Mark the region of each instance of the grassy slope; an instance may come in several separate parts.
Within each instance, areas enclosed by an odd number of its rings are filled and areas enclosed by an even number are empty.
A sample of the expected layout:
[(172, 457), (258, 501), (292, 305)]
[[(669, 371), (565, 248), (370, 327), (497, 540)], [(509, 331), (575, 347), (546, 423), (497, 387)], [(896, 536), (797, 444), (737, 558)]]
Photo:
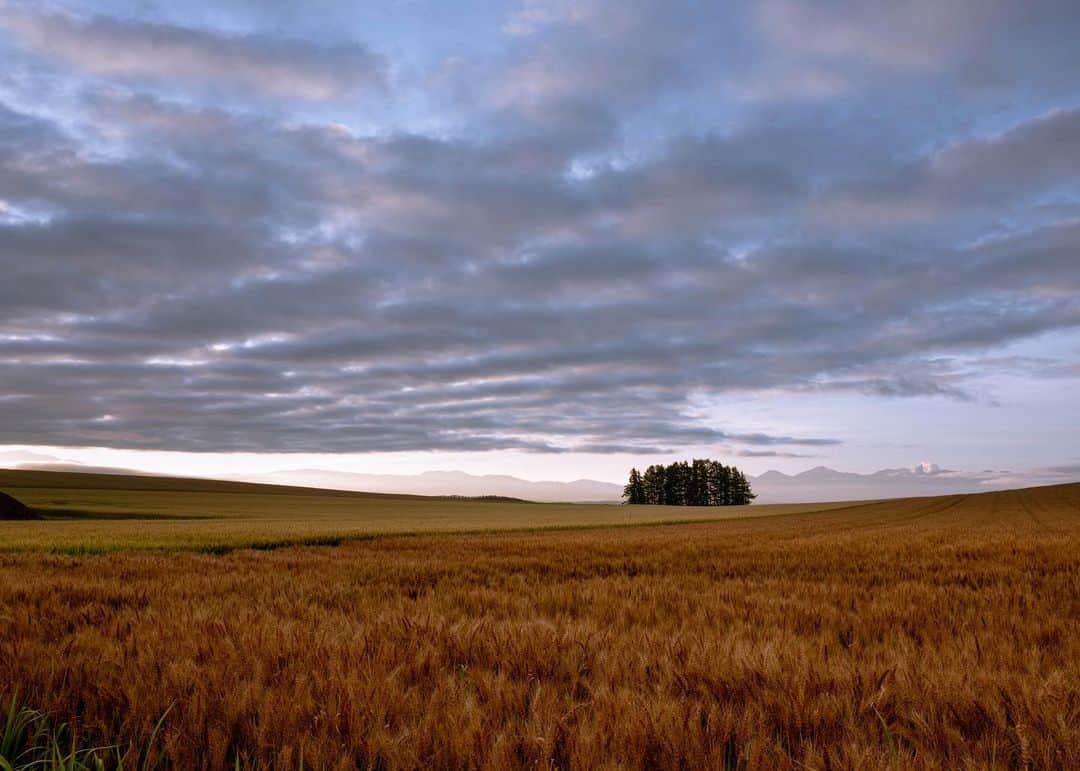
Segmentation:
[(47, 515), (46, 522), (0, 522), (0, 550), (40, 549), (63, 552), (102, 551), (117, 549), (218, 549), (249, 546), (272, 546), (295, 543), (324, 543), (376, 534), (387, 534), (603, 526), (770, 516), (850, 507), (852, 503), (781, 504), (723, 508), (636, 507), (596, 504), (549, 504), (485, 501), (341, 491), (178, 478), (0, 470), (0, 488)]

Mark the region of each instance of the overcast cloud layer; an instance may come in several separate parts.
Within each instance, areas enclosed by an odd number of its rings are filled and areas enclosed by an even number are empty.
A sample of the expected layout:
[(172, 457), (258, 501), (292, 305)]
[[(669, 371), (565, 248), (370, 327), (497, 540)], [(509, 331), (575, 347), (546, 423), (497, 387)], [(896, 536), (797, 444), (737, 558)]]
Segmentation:
[[(997, 376), (1050, 379), (1066, 394), (1080, 378), (1080, 10), (1076, 2), (918, 2), (905, 4), (768, 0), (756, 3), (532, 2), (456, 9), (413, 3), (271, 5), (241, 2), (155, 7), (93, 1), (50, 6), (0, 2), (0, 443), (207, 451), (347, 452), (504, 450), (657, 454), (681, 447), (721, 445), (747, 457), (800, 457), (840, 443), (843, 431), (766, 433), (716, 418), (702, 406), (761, 391), (796, 400), (848, 393), (852, 401), (924, 397), (993, 405)], [(1001, 346), (1033, 345), (1031, 356), (994, 356)], [(1051, 355), (1037, 352), (1047, 337), (1067, 341)]]

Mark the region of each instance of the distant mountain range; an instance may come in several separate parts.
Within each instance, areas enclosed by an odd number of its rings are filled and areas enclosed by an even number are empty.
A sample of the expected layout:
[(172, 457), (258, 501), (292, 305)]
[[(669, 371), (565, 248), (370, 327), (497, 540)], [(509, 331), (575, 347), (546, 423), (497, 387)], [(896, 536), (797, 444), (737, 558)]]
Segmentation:
[(19, 451), (0, 451), (0, 467), (10, 467), (18, 465), (31, 464), (49, 464), (62, 462), (62, 460), (54, 456), (28, 451)]
[[(972, 473), (946, 470), (931, 464), (921, 464), (912, 468), (892, 468), (866, 474), (844, 472), (820, 466), (792, 475), (773, 470), (750, 478), (759, 503), (855, 500), (964, 493), (1080, 480), (1080, 465), (1059, 466), (1020, 473), (990, 470)], [(429, 471), (414, 475), (396, 474), (375, 474), (317, 469), (297, 469), (260, 475), (224, 476), (239, 481), (306, 486), (358, 491), (428, 495), (503, 496), (535, 501), (588, 502), (619, 502), (623, 485), (590, 479), (570, 481), (531, 481), (507, 475), (474, 475), (459, 471)], [(148, 474), (152, 472), (85, 465), (50, 456), (20, 452), (0, 453), (0, 467), (93, 473)]]
[(492, 495), (513, 497), (536, 501), (600, 502), (620, 501), (622, 493), (622, 485), (594, 480), (582, 479), (569, 482), (547, 481), (530, 481), (507, 475), (473, 475), (458, 471), (429, 471), (414, 475), (390, 475), (306, 469), (302, 470), (275, 472), (253, 481), (259, 481), (372, 492), (403, 493), (426, 495), (452, 495), (473, 496)]
[(944, 470), (930, 464), (922, 464), (913, 468), (892, 468), (866, 474), (843, 472), (820, 466), (791, 476), (774, 470), (750, 479), (760, 502), (785, 502), (847, 500), (937, 495), (976, 492), (1005, 486), (1016, 481), (1016, 476), (1004, 471), (988, 471), (976, 473), (967, 473)]
[[(772, 470), (750, 479), (761, 503), (866, 499), (974, 492), (1016, 483), (1016, 478), (1005, 472), (960, 473), (941, 469), (931, 464), (923, 464), (912, 468), (887, 469), (868, 474), (843, 472), (821, 466), (793, 475)], [(383, 475), (310, 469), (271, 473), (258, 481), (377, 492), (409, 493), (427, 495), (504, 495), (537, 501), (612, 502), (621, 500), (622, 485), (583, 478), (572, 482), (544, 481), (534, 482), (507, 475), (472, 475), (458, 471), (430, 471), (415, 475)]]

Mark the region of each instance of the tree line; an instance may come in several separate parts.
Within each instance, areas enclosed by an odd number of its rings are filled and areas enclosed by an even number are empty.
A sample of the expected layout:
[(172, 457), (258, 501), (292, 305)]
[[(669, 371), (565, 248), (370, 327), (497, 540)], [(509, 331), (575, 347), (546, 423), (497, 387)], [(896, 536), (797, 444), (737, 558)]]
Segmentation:
[(676, 462), (667, 466), (651, 465), (642, 473), (635, 468), (630, 471), (629, 480), (624, 488), (623, 497), (628, 504), (676, 505), (683, 506), (714, 506), (747, 505), (756, 497), (745, 474), (734, 466), (728, 466), (710, 459), (695, 459), (691, 461)]

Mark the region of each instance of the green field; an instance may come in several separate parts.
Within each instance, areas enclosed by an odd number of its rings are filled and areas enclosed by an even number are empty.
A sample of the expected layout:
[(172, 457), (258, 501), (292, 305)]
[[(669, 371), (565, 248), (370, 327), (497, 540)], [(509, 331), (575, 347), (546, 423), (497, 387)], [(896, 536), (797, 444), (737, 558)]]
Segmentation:
[(846, 507), (852, 503), (781, 504), (746, 507), (704, 508), (510, 502), (379, 494), (177, 478), (83, 474), (63, 472), (0, 470), (0, 491), (5, 491), (44, 514), (45, 520), (25, 522), (0, 522), (0, 551), (41, 550), (64, 552), (92, 552), (131, 549), (193, 549), (210, 551), (249, 547), (270, 548), (283, 545), (333, 542), (383, 534), (424, 533), (634, 525), (675, 521), (700, 521), (809, 512)]

